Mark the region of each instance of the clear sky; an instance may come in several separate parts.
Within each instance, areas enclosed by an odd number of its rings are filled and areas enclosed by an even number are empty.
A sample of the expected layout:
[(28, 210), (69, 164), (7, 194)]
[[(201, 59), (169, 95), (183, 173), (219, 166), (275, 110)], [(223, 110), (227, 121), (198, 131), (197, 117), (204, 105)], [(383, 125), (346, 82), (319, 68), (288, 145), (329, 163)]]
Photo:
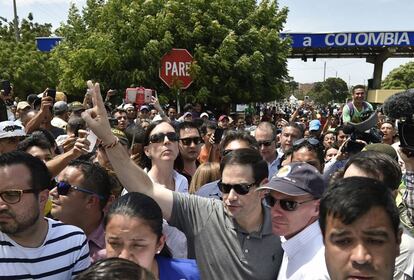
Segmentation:
[[(289, 7), (289, 14), (285, 30), (291, 32), (331, 32), (354, 31), (414, 31), (414, 23), (412, 19), (414, 12), (414, 0), (408, 0), (279, 0), (279, 5)], [(319, 81), (323, 79), (324, 62), (326, 62), (326, 77), (340, 77), (352, 85), (360, 83), (366, 83), (366, 80), (372, 77), (373, 65), (366, 63), (364, 59), (319, 59), (314, 63), (311, 58), (306, 62), (291, 59), (288, 63), (289, 74), (297, 81), (302, 83)], [(19, 17), (26, 17), (29, 12), (33, 12), (35, 21), (42, 23), (47, 22), (52, 23), (54, 27), (58, 27), (59, 23), (66, 20), (70, 0), (16, 0)], [(413, 59), (391, 58), (384, 63), (383, 78), (394, 68)], [(0, 16), (12, 20), (13, 13), (12, 0), (0, 0)], [(81, 7), (87, 0), (71, 0)]]

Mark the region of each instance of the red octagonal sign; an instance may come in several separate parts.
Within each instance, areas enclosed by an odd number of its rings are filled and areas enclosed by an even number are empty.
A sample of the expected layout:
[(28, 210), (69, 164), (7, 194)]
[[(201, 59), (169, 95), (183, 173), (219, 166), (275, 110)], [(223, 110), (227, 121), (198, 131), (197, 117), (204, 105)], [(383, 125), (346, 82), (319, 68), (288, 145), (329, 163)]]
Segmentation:
[(181, 89), (186, 89), (190, 86), (193, 81), (189, 73), (190, 66), (192, 62), (193, 58), (191, 54), (185, 49), (173, 49), (164, 55), (161, 60), (161, 66), (159, 72), (159, 76), (164, 83), (170, 88), (178, 84)]

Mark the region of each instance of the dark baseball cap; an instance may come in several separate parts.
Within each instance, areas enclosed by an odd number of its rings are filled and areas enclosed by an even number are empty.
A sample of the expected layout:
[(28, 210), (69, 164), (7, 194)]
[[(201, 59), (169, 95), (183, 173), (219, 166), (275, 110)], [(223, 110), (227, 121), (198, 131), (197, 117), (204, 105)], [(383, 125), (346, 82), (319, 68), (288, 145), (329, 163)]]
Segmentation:
[(316, 198), (320, 198), (325, 190), (325, 183), (323, 177), (315, 167), (307, 163), (301, 162), (295, 162), (284, 166), (271, 178), (269, 182), (258, 188), (257, 190), (271, 190), (280, 192), (288, 195), (295, 196), (310, 194)]

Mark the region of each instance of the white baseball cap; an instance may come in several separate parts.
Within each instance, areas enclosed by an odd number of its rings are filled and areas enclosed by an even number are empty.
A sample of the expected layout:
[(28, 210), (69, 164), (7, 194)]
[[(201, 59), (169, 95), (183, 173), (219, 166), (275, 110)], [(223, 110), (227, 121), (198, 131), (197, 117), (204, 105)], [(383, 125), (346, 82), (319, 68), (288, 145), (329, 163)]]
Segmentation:
[(12, 121), (2, 121), (4, 122), (0, 122), (0, 139), (5, 138), (15, 137), (19, 137), (26, 136), (26, 131), (25, 133), (24, 127), (19, 124)]

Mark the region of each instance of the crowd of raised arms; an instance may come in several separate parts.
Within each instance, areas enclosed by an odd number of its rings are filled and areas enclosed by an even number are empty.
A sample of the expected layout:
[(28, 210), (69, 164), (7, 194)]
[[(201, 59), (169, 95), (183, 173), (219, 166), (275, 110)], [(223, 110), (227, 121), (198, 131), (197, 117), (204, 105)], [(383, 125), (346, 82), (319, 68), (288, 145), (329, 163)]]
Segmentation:
[[(269, 280), (334, 279), (391, 279), (404, 280), (413, 279), (414, 263), (414, 156), (413, 125), (394, 118), (384, 110), (365, 101), (366, 89), (362, 86), (354, 86), (347, 104), (316, 104), (310, 100), (288, 100), (248, 107), (242, 112), (231, 113), (212, 109), (206, 104), (186, 104), (182, 109), (172, 105), (161, 105), (155, 96), (146, 104), (114, 103), (112, 90), (103, 95), (99, 84), (88, 81), (84, 100), (69, 102), (65, 93), (29, 95), (25, 101), (14, 99), (13, 92), (0, 95), (0, 279), (189, 279)], [(402, 92), (405, 101), (414, 105), (414, 91)]]

